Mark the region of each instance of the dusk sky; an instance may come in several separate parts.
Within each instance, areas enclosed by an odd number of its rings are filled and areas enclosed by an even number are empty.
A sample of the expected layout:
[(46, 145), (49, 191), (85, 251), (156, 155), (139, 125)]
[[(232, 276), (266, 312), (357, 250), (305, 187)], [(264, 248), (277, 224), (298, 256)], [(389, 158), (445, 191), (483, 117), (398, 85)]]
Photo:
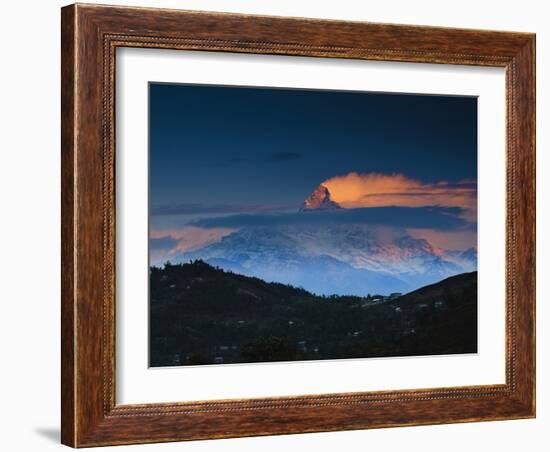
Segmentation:
[[(195, 234), (213, 236), (206, 228), (220, 228), (221, 236), (237, 226), (241, 217), (292, 213), (298, 209), (305, 198), (321, 183), (328, 187), (334, 200), (346, 208), (356, 209), (396, 207), (417, 209), (418, 216), (427, 219), (426, 208), (437, 206), (440, 219), (448, 219), (449, 215), (457, 220), (454, 232), (461, 234), (463, 245), (474, 244), (477, 209), (477, 99), (472, 97), (387, 94), (355, 92), (164, 84), (150, 83), (150, 193), (151, 237), (160, 240), (178, 242), (178, 228), (192, 225)], [(417, 226), (418, 230), (433, 230), (433, 237), (444, 234), (437, 227), (439, 220), (434, 217), (432, 229), (429, 223)]]

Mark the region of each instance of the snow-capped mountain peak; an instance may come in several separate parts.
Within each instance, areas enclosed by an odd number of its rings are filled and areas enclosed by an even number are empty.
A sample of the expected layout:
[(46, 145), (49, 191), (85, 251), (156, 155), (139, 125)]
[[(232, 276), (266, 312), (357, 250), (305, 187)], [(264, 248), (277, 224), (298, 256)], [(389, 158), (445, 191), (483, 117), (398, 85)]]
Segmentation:
[(308, 224), (246, 227), (224, 237), (221, 241), (192, 252), (175, 255), (173, 261), (178, 262), (200, 259), (218, 267), (241, 274), (257, 277), (269, 282), (279, 282), (305, 288), (315, 293), (330, 294), (354, 294), (407, 292), (450, 276), (473, 270), (477, 267), (474, 255), (469, 261), (465, 256), (437, 248), (424, 239), (411, 237), (402, 229), (362, 224)]
[(305, 199), (299, 211), (324, 210), (330, 210), (341, 209), (342, 207), (337, 203), (331, 199), (331, 195), (327, 187), (321, 184)]

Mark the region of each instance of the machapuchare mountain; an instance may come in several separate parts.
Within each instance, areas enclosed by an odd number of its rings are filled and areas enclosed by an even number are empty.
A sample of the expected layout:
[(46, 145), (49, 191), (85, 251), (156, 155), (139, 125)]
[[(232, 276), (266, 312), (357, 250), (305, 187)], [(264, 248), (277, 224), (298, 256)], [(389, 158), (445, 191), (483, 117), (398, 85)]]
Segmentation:
[(330, 210), (343, 209), (340, 205), (331, 199), (331, 195), (327, 187), (321, 184), (305, 199), (299, 211), (324, 210)]
[(176, 264), (198, 259), (226, 270), (248, 276), (260, 278), (267, 282), (277, 282), (303, 288), (318, 295), (354, 295), (363, 296), (369, 293), (407, 292), (460, 273), (475, 271), (477, 267), (477, 252), (474, 248), (466, 251), (451, 251), (437, 248), (424, 239), (411, 236), (406, 229), (394, 227), (352, 222), (318, 221), (343, 214), (346, 210), (333, 200), (327, 187), (321, 184), (305, 199), (295, 219), (300, 220), (293, 224), (282, 224), (276, 223), (242, 227), (217, 242), (192, 251), (177, 254), (170, 260)]

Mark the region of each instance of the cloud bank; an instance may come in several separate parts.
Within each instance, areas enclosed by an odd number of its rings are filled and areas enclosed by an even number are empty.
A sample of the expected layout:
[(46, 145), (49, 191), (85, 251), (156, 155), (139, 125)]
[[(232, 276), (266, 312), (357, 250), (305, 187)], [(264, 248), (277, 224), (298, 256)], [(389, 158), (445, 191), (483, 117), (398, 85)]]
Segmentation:
[(235, 205), (229, 204), (207, 205), (199, 203), (182, 203), (178, 204), (165, 204), (151, 207), (150, 216), (157, 216), (186, 215), (219, 215), (244, 213), (271, 212), (282, 211), (298, 207), (295, 205)]
[(235, 231), (235, 229), (222, 227), (216, 228), (205, 228), (193, 226), (186, 226), (179, 229), (173, 229), (151, 230), (149, 235), (150, 251), (150, 259), (152, 264), (163, 263), (176, 253), (191, 251), (195, 250), (219, 241), (224, 237)]
[(228, 228), (235, 229), (243, 227), (266, 226), (297, 225), (347, 224), (360, 223), (406, 228), (427, 228), (441, 230), (451, 230), (473, 226), (462, 217), (463, 209), (456, 207), (435, 207), (382, 207), (347, 209), (330, 212), (301, 212), (277, 214), (254, 214), (232, 215), (221, 217), (214, 217), (198, 219), (191, 224), (194, 226), (208, 228)]
[(477, 215), (477, 184), (473, 181), (466, 181), (458, 183), (440, 182), (432, 184), (428, 184), (412, 179), (400, 174), (360, 173), (353, 172), (346, 175), (334, 177), (326, 180), (323, 183), (331, 193), (331, 198), (345, 208), (360, 208), (394, 206), (411, 207), (441, 206), (450, 207), (456, 207), (462, 209), (462, 216), (474, 222)]

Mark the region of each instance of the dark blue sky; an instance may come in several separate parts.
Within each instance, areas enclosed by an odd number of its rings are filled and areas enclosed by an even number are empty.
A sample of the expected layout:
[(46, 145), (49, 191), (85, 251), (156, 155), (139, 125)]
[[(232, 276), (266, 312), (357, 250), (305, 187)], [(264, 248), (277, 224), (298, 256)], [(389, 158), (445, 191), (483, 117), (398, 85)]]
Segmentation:
[(163, 84), (151, 83), (150, 91), (150, 203), (153, 210), (161, 206), (195, 203), (198, 210), (226, 206), (255, 205), (299, 205), (314, 188), (327, 178), (352, 172), (400, 173), (426, 183), (442, 181), (454, 182), (477, 179), (477, 99), (469, 97), (381, 94), (354, 92)]

